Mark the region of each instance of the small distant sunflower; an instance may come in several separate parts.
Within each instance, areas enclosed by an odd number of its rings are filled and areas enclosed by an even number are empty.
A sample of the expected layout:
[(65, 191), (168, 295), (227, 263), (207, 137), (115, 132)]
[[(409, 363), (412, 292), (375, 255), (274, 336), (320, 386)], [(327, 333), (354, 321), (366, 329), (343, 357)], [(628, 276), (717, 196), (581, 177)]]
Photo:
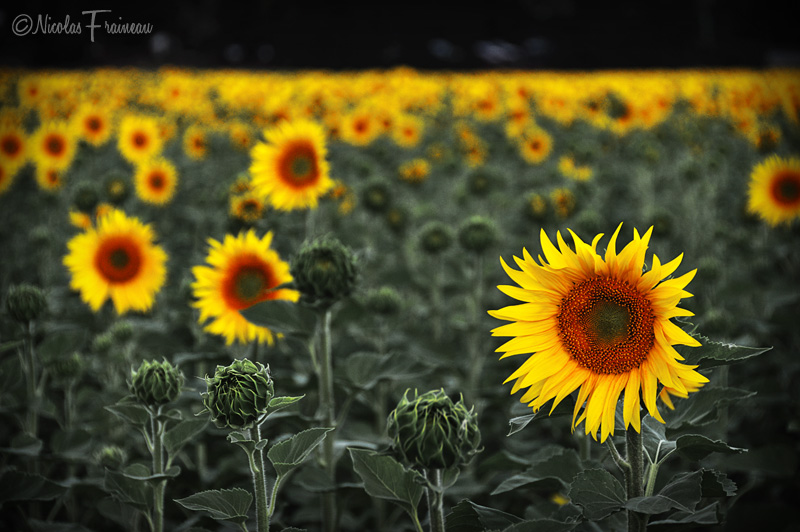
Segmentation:
[(4, 164), (6, 171), (12, 174), (16, 172), (27, 160), (27, 136), (22, 128), (18, 127), (2, 127), (0, 130), (0, 163)]
[(268, 328), (252, 324), (241, 315), (240, 311), (262, 301), (278, 299), (297, 301), (300, 297), (298, 291), (276, 287), (292, 280), (289, 264), (281, 260), (277, 252), (270, 248), (272, 237), (271, 231), (260, 240), (252, 229), (235, 237), (227, 234), (222, 243), (209, 238), (210, 250), (206, 259), (208, 266), (196, 266), (192, 270), (196, 280), (191, 286), (196, 300), (192, 305), (200, 310), (199, 322), (203, 323), (212, 320), (204, 329), (209, 332), (223, 336), (229, 346), (235, 341), (247, 343), (255, 340), (272, 344), (274, 340), (273, 333)]
[(35, 178), (37, 183), (41, 189), (49, 192), (53, 192), (60, 189), (64, 185), (63, 171), (51, 166), (37, 165), (35, 172)]
[(176, 168), (172, 163), (162, 157), (157, 157), (146, 161), (138, 165), (134, 177), (134, 183), (137, 196), (143, 201), (157, 205), (164, 205), (170, 201), (174, 195), (178, 180)]
[(329, 165), (326, 159), (327, 150), (324, 131), (321, 126), (311, 121), (301, 120), (293, 122), (282, 122), (275, 127), (265, 132), (266, 143), (257, 143), (251, 152), (252, 162), (250, 169), (255, 191), (266, 197), (274, 208), (280, 210), (288, 210), (316, 208), (319, 198), (333, 186), (333, 182), (329, 175)]
[(244, 194), (231, 196), (230, 201), (230, 208), (229, 212), (230, 216), (246, 223), (252, 223), (260, 219), (263, 215), (265, 205), (263, 200), (258, 196), (251, 192), (245, 192)]
[(128, 218), (121, 210), (114, 210), (98, 219), (96, 228), (89, 227), (86, 231), (72, 238), (67, 244), (69, 252), (62, 261), (71, 273), (71, 288), (80, 291), (81, 298), (96, 313), (107, 299), (111, 299), (118, 315), (130, 310), (147, 311), (152, 307), (156, 293), (160, 290), (166, 279), (166, 254), (161, 247), (153, 243), (155, 235), (151, 227), (142, 223), (135, 217)]
[(100, 106), (87, 105), (80, 108), (73, 119), (74, 126), (80, 137), (95, 146), (99, 146), (107, 142), (111, 135), (112, 129), (112, 119), (109, 113)]
[(206, 156), (208, 149), (208, 140), (206, 130), (197, 126), (191, 126), (187, 128), (183, 138), (183, 145), (184, 151), (192, 160), (202, 160)]
[(365, 146), (369, 144), (382, 133), (382, 129), (381, 125), (369, 109), (357, 109), (343, 117), (340, 133), (342, 140), (354, 145), (361, 146)]
[(425, 181), (430, 173), (430, 164), (425, 159), (417, 158), (402, 164), (399, 169), (399, 172), (401, 179), (409, 183), (417, 184)]
[(546, 159), (552, 150), (552, 138), (546, 131), (539, 129), (525, 133), (518, 143), (519, 147), (520, 153), (524, 160), (532, 164), (536, 164), (540, 163)]
[(32, 156), (37, 165), (58, 170), (65, 170), (71, 165), (76, 151), (76, 139), (65, 122), (50, 122), (42, 125), (31, 137)]
[(552, 409), (575, 390), (579, 390), (573, 414), (572, 428), (585, 421), (585, 432), (603, 441), (614, 432), (616, 406), (624, 390), (623, 417), (626, 430), (631, 424), (637, 432), (641, 430), (640, 406), (642, 402), (652, 417), (664, 423), (656, 405), (659, 382), (673, 395), (685, 395), (709, 381), (695, 370), (696, 366), (685, 365), (673, 345), (700, 346), (699, 342), (669, 320), (677, 316), (692, 316), (691, 312), (677, 307), (680, 300), (692, 296), (684, 289), (695, 275), (696, 269), (678, 278), (665, 280), (679, 267), (682, 255), (663, 266), (654, 254), (650, 270), (642, 273), (652, 228), (642, 236), (634, 229), (634, 239), (617, 254), (616, 245), (621, 223), (611, 238), (604, 258), (596, 250), (602, 233), (586, 244), (571, 230), (575, 251), (557, 233), (558, 249), (541, 230), (540, 239), (544, 257), (539, 256), (539, 263), (524, 249), (522, 259), (514, 258), (521, 271), (512, 269), (500, 258), (504, 270), (519, 286), (498, 286), (502, 292), (524, 303), (489, 312), (493, 317), (513, 322), (494, 329), (493, 335), (513, 338), (497, 349), (504, 357), (522, 354), (533, 354), (505, 382), (515, 381), (512, 392), (529, 388), (520, 400), (537, 411), (546, 403), (553, 399)]
[(121, 121), (118, 134), (118, 149), (125, 159), (135, 164), (141, 163), (159, 154), (163, 146), (163, 140), (158, 120), (150, 117), (134, 115), (127, 115)]
[(424, 127), (424, 123), (422, 119), (412, 115), (405, 114), (398, 117), (392, 128), (392, 137), (396, 144), (405, 148), (410, 148), (417, 145), (421, 139)]
[(560, 218), (566, 218), (574, 211), (576, 203), (573, 193), (569, 189), (563, 188), (558, 188), (551, 192), (550, 197), (554, 205), (554, 209)]
[(787, 224), (800, 216), (800, 157), (782, 158), (774, 154), (755, 166), (751, 174), (748, 193), (747, 211), (758, 215), (773, 227), (783, 223)]

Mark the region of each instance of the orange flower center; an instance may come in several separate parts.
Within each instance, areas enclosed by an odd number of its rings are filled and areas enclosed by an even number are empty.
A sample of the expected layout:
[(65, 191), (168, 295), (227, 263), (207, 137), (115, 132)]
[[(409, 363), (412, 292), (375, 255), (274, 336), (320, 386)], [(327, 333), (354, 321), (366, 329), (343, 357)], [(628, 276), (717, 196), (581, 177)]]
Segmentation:
[(260, 258), (254, 255), (244, 255), (235, 259), (222, 283), (222, 295), (228, 307), (237, 311), (274, 297), (274, 292), (270, 290), (278, 284), (275, 279), (270, 265)]
[(149, 177), (148, 181), (150, 188), (154, 190), (159, 192), (163, 190), (166, 184), (166, 177), (161, 171), (157, 170), (151, 173)]
[(281, 156), (278, 163), (280, 176), (285, 183), (295, 188), (300, 189), (304, 188), (316, 182), (319, 177), (319, 169), (317, 161), (315, 149), (309, 142), (303, 141), (299, 141), (289, 146)]
[(142, 265), (142, 255), (139, 247), (131, 238), (124, 236), (118, 236), (105, 239), (100, 246), (95, 256), (95, 264), (97, 269), (110, 284), (121, 284), (130, 281), (139, 275)]
[(618, 279), (598, 277), (586, 280), (574, 286), (562, 301), (557, 318), (560, 338), (567, 350), (579, 365), (597, 374), (621, 374), (640, 366), (646, 359), (654, 344), (654, 317), (650, 301), (627, 283)]
[(795, 207), (800, 206), (800, 172), (791, 170), (783, 170), (773, 178), (771, 188), (771, 194), (776, 203), (783, 207)]
[(64, 153), (66, 145), (65, 141), (60, 135), (56, 134), (49, 134), (45, 139), (44, 145), (46, 150), (49, 155), (56, 157), (60, 156)]
[(97, 117), (88, 117), (85, 122), (86, 128), (90, 131), (94, 133), (99, 132), (102, 128), (102, 121)]
[(59, 174), (56, 170), (52, 170), (52, 169), (47, 171), (46, 175), (46, 179), (49, 183), (53, 184), (57, 184), (59, 182), (60, 178)]
[(10, 157), (16, 156), (21, 150), (21, 142), (16, 136), (10, 135), (3, 138), (0, 144), (0, 148), (4, 154)]
[(136, 131), (132, 136), (132, 141), (134, 145), (138, 148), (142, 148), (142, 149), (146, 147), (148, 143), (148, 139), (147, 135), (142, 132)]
[(354, 124), (354, 128), (357, 133), (363, 133), (367, 130), (368, 126), (366, 121), (362, 119), (358, 119)]

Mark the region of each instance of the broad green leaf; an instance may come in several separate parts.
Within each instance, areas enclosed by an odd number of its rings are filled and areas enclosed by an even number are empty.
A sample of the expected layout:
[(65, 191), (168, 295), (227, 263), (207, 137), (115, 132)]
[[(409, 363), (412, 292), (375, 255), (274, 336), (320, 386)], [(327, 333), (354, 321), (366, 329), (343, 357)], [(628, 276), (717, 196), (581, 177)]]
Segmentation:
[(140, 480), (136, 480), (126, 477), (123, 473), (113, 471), (106, 469), (104, 479), (104, 489), (108, 492), (116, 499), (131, 506), (146, 512), (152, 502), (152, 488), (150, 484)]
[(20, 433), (13, 438), (10, 443), (10, 447), (0, 449), (4, 453), (17, 455), (34, 457), (39, 455), (43, 446), (43, 441), (27, 433)]
[(502, 530), (514, 525), (522, 522), (522, 519), (514, 515), (491, 508), (479, 505), (467, 499), (463, 499), (458, 504), (453, 507), (451, 512), (446, 517), (446, 532), (482, 532), (485, 530)]
[(699, 369), (705, 369), (718, 366), (733, 364), (762, 354), (772, 349), (772, 347), (752, 347), (742, 346), (713, 341), (702, 335), (694, 334), (695, 337), (702, 345), (698, 347), (682, 348), (677, 349), (685, 359), (685, 364), (695, 365), (699, 365)]
[(651, 462), (655, 463), (668, 452), (674, 450), (676, 444), (674, 441), (668, 440), (665, 434), (666, 430), (666, 425), (653, 418), (648, 414), (642, 418), (641, 430), (643, 445)]
[(165, 432), (164, 437), (164, 445), (169, 455), (174, 456), (182, 449), (184, 445), (196, 437), (204, 431), (209, 421), (209, 417), (204, 418), (192, 418), (182, 421)]
[(287, 439), (272, 446), (267, 453), (269, 459), (279, 476), (286, 474), (301, 464), (318, 445), (322, 442), (326, 435), (333, 428), (312, 428), (301, 432)]
[(419, 474), (411, 470), (407, 470), (391, 456), (380, 455), (373, 451), (361, 449), (348, 448), (355, 471), (364, 483), (364, 489), (371, 496), (394, 501), (404, 508), (408, 513), (413, 515), (425, 490), (417, 481)]
[(556, 406), (552, 413), (550, 411), (550, 403), (544, 406), (538, 412), (515, 417), (509, 420), (510, 429), (507, 435), (508, 437), (524, 429), (530, 422), (544, 418), (560, 416), (571, 416), (574, 408), (574, 399), (567, 397)]
[(678, 437), (676, 441), (676, 451), (691, 460), (700, 460), (712, 453), (737, 454), (745, 452), (747, 449), (731, 447), (724, 442), (717, 440), (712, 440), (704, 436), (695, 434), (689, 434)]
[(682, 511), (676, 512), (664, 519), (650, 522), (649, 526), (677, 524), (692, 524), (711, 525), (721, 523), (721, 514), (719, 502), (715, 502), (694, 512), (688, 512)]
[(572, 482), (568, 496), (573, 503), (581, 507), (586, 518), (593, 521), (601, 519), (623, 508), (626, 500), (625, 489), (619, 481), (607, 471), (602, 469), (590, 469), (582, 472)]
[(669, 410), (663, 413), (668, 430), (678, 431), (687, 427), (697, 427), (716, 422), (719, 418), (719, 408), (737, 401), (743, 400), (755, 395), (755, 392), (725, 387), (703, 387), (697, 392), (690, 394), (689, 398), (677, 401), (675, 410)]
[(176, 477), (180, 474), (180, 466), (173, 466), (163, 473), (157, 474), (152, 474), (149, 468), (148, 468), (142, 464), (134, 464), (125, 468), (122, 474), (127, 478), (134, 480), (156, 482)]
[(562, 522), (556, 520), (543, 518), (541, 519), (530, 520), (521, 522), (504, 529), (502, 532), (567, 532), (572, 530), (579, 524), (576, 522), (572, 523)]
[(345, 359), (342, 372), (345, 378), (357, 388), (367, 390), (373, 388), (380, 380), (393, 380), (410, 379), (429, 370), (411, 360), (407, 356), (397, 353), (380, 354), (360, 351), (351, 354)]
[(295, 474), (293, 478), (293, 483), (310, 492), (319, 493), (329, 491), (334, 491), (336, 487), (335, 483), (331, 481), (327, 473), (320, 467), (315, 464), (310, 463)]
[(54, 360), (62, 358), (80, 349), (85, 345), (86, 339), (86, 332), (81, 329), (63, 329), (55, 331), (49, 331), (41, 343), (36, 347), (37, 355), (43, 360)]
[(561, 448), (561, 452), (538, 461), (524, 472), (513, 476), (501, 483), (490, 495), (495, 495), (513, 490), (525, 485), (549, 480), (558, 482), (562, 488), (567, 488), (575, 477), (582, 471), (581, 461), (577, 453), (572, 449)]
[(737, 485), (731, 480), (722, 472), (714, 470), (703, 469), (701, 487), (703, 497), (724, 497), (736, 495)]
[(204, 491), (182, 499), (175, 499), (175, 501), (184, 507), (191, 510), (208, 512), (213, 519), (241, 523), (247, 522), (248, 513), (253, 497), (251, 493), (241, 488), (231, 488), (233, 489), (213, 490)]
[(285, 300), (268, 300), (239, 311), (244, 318), (254, 324), (268, 328), (275, 333), (294, 334), (305, 336), (311, 336), (316, 326), (316, 314), (311, 310), (301, 305)]
[(59, 431), (55, 433), (50, 443), (53, 453), (66, 460), (78, 462), (88, 462), (91, 458), (91, 448), (93, 447), (95, 438), (87, 431), (79, 429), (74, 429), (66, 431)]
[(293, 397), (287, 396), (275, 397), (270, 400), (268, 407), (268, 416), (273, 414), (279, 411), (289, 407), (296, 403), (305, 397), (305, 395)]
[(638, 497), (628, 500), (624, 507), (630, 510), (650, 515), (663, 513), (671, 509), (675, 509), (687, 512), (693, 512), (702, 495), (701, 491), (702, 471), (676, 475), (658, 494), (648, 497)]
[(23, 345), (25, 340), (14, 340), (2, 343), (0, 343), (0, 355), (4, 352), (15, 348)]
[(26, 473), (14, 470), (8, 470), (0, 474), (0, 505), (9, 501), (52, 500), (62, 495), (66, 490), (66, 488), (47, 479), (41, 475)]
[(150, 421), (150, 414), (146, 407), (131, 401), (124, 399), (113, 406), (105, 406), (105, 409), (112, 413), (123, 420), (135, 426), (146, 426)]

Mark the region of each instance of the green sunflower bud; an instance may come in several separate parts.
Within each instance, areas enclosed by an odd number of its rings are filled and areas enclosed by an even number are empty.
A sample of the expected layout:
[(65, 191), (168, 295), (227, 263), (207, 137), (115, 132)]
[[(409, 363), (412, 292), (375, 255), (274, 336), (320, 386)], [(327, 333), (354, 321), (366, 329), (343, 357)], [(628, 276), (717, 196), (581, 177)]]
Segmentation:
[(350, 250), (334, 238), (324, 238), (302, 246), (290, 267), (296, 288), (301, 294), (301, 302), (313, 307), (326, 308), (348, 295), (353, 291), (357, 274), (355, 259)]
[(221, 428), (225, 427), (237, 430), (249, 429), (258, 424), (267, 413), (269, 403), (274, 395), (274, 387), (269, 368), (257, 362), (252, 362), (247, 359), (233, 361), (230, 366), (217, 366), (214, 377), (206, 377), (207, 391), (204, 395), (204, 404), (216, 425)]
[(480, 253), (484, 251), (495, 242), (497, 233), (496, 225), (489, 219), (485, 217), (476, 215), (469, 218), (462, 226), (459, 232), (459, 242), (465, 250)]
[(180, 393), (184, 382), (184, 378), (181, 372), (167, 360), (161, 362), (144, 360), (137, 371), (132, 370), (131, 377), (130, 390), (142, 404), (149, 406), (159, 406), (175, 400)]
[(369, 312), (376, 314), (387, 316), (394, 315), (399, 311), (402, 305), (402, 299), (399, 293), (393, 288), (388, 286), (373, 290), (368, 293), (365, 301), (365, 305)]
[(105, 187), (105, 191), (111, 204), (120, 205), (129, 196), (130, 188), (127, 182), (123, 176), (119, 174), (111, 174), (106, 180)]
[(423, 250), (430, 254), (437, 254), (442, 252), (449, 248), (454, 240), (453, 233), (450, 227), (439, 221), (433, 221), (425, 225), (420, 232), (420, 244)]
[(408, 214), (406, 210), (401, 207), (391, 207), (386, 211), (385, 216), (386, 221), (390, 229), (396, 234), (401, 234), (406, 228), (408, 221)]
[(99, 201), (99, 198), (96, 186), (93, 183), (84, 181), (77, 185), (73, 195), (73, 201), (76, 208), (82, 212), (92, 214)]
[(118, 321), (111, 326), (108, 332), (115, 342), (122, 344), (130, 340), (133, 336), (134, 331), (132, 325), (126, 321)]
[(108, 353), (114, 345), (114, 340), (110, 333), (106, 332), (93, 337), (95, 338), (92, 341), (92, 351), (102, 355)]
[(44, 294), (39, 287), (25, 283), (18, 285), (14, 285), (9, 288), (7, 296), (6, 304), (8, 312), (13, 319), (21, 323), (27, 323), (37, 318), (46, 310), (47, 304)]
[(408, 400), (408, 389), (394, 411), (390, 413), (387, 421), (388, 433), (393, 442), (393, 447), (408, 464), (426, 469), (441, 469), (455, 467), (469, 462), (473, 455), (481, 451), (479, 447), (481, 436), (474, 408), (467, 409), (461, 397), (455, 404), (442, 389), (430, 391), (418, 396), (415, 390), (413, 399)]
[(85, 361), (79, 352), (73, 352), (72, 355), (65, 357), (55, 357), (44, 362), (49, 375), (56, 383), (65, 383), (80, 377), (85, 367)]
[(95, 455), (95, 461), (102, 467), (112, 470), (117, 470), (123, 466), (127, 460), (127, 454), (125, 450), (115, 445), (108, 445), (99, 450)]
[(366, 186), (362, 193), (362, 201), (365, 207), (371, 212), (380, 213), (384, 212), (387, 208), (390, 202), (391, 195), (388, 186), (382, 181), (374, 181)]

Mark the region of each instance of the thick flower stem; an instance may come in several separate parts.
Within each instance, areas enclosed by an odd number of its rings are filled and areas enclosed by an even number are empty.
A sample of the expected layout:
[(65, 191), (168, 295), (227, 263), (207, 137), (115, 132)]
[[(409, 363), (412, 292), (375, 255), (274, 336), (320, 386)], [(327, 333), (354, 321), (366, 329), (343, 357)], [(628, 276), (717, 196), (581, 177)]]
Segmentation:
[(27, 430), (31, 436), (36, 437), (38, 432), (38, 420), (39, 398), (37, 383), (37, 369), (33, 344), (34, 342), (34, 335), (33, 322), (29, 321), (26, 328), (25, 341), (25, 348), (27, 372), (26, 371), (28, 393)]
[[(627, 495), (628, 500), (644, 496), (644, 463), (642, 435), (632, 427), (629, 427), (626, 433), (626, 456), (630, 469), (625, 472)], [(628, 532), (644, 532), (647, 527), (647, 515), (628, 510), (627, 512), (628, 524)]]
[(254, 488), (256, 507), (256, 512), (257, 532), (269, 532), (269, 520), (270, 514), (267, 499), (267, 493), (265, 479), (265, 474), (262, 461), (259, 465), (259, 460), (255, 453), (251, 450), (247, 452)]
[(442, 469), (425, 470), (425, 477), (430, 485), (426, 490), (429, 509), (430, 532), (445, 532), (445, 523), (443, 507), (443, 501), (444, 491), (442, 483)]
[(442, 285), (443, 259), (440, 255), (436, 257), (436, 263), (434, 267), (433, 278), (431, 285), (431, 294), (433, 317), (433, 333), (436, 343), (442, 340), (443, 332)]
[[(332, 350), (331, 337), (331, 309), (324, 311), (321, 337), (320, 370), (319, 378), (321, 419), (323, 427), (335, 427), (335, 406), (333, 388)], [(335, 490), (323, 493), (323, 509), (322, 516), (324, 531), (331, 532), (336, 530), (336, 495)], [(335, 471), (334, 446), (335, 438), (332, 433), (325, 438), (322, 444), (322, 458), (324, 468), (330, 481), (335, 484)]]
[(472, 397), (473, 404), (477, 404), (480, 396), (478, 392), (480, 378), (483, 371), (483, 357), (481, 357), (479, 328), (481, 303), (483, 296), (483, 258), (479, 253), (475, 258), (475, 262), (473, 284), (474, 294), (473, 292), (472, 325), (472, 337), (468, 344), (469, 354), (469, 374), (468, 389)]
[[(157, 419), (158, 415), (162, 412), (160, 406), (157, 412), (151, 410), (150, 417), (152, 440), (153, 448), (152, 453), (153, 471), (153, 475), (164, 474), (163, 448), (164, 426), (163, 422)], [(163, 532), (164, 499), (166, 479), (157, 482), (154, 487), (154, 498), (152, 527), (154, 532)]]

